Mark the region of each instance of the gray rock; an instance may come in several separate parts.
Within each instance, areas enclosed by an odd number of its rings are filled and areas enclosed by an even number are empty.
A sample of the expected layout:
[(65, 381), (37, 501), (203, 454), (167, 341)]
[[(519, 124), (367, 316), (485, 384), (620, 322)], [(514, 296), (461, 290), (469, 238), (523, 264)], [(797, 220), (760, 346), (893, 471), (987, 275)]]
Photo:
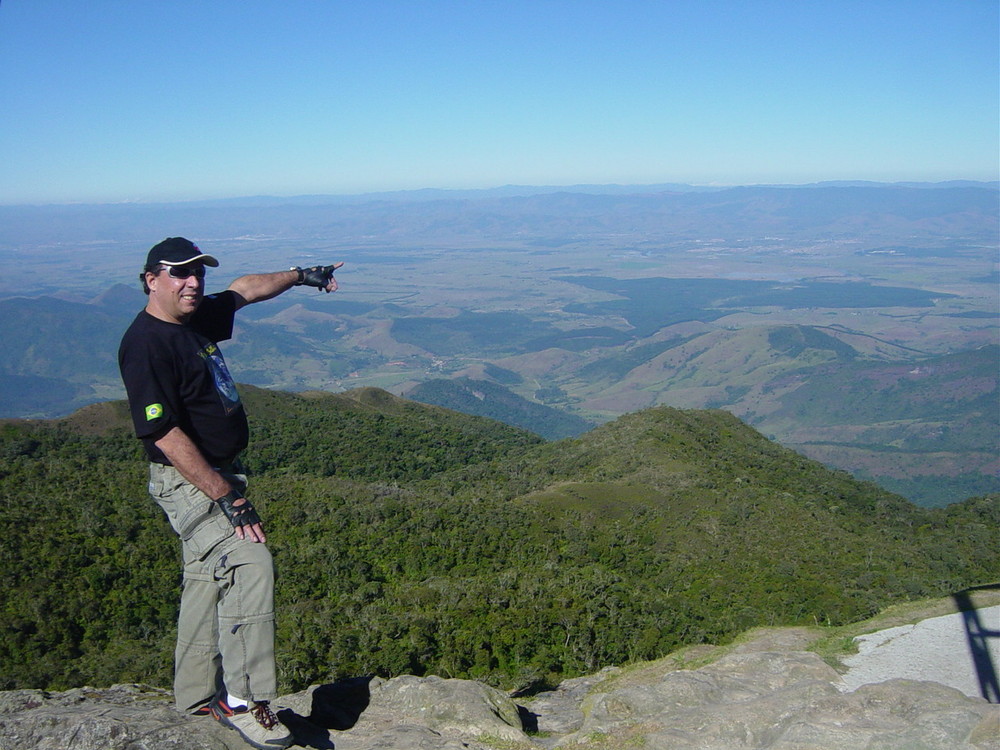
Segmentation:
[(245, 749), (246, 745), (228, 730), (208, 719), (188, 717), (174, 711), (169, 691), (137, 685), (118, 685), (108, 689), (79, 688), (59, 693), (31, 690), (0, 693), (0, 750), (232, 750)]
[[(335, 685), (321, 686), (274, 701), (280, 717), (294, 731), (300, 746), (344, 750), (485, 750), (491, 746), (478, 740), (527, 743), (515, 704), (503, 693), (478, 682), (405, 676), (386, 681), (377, 679), (349, 680)], [(245, 750), (246, 744), (234, 733), (209, 718), (184, 716), (173, 709), (169, 691), (135, 685), (120, 685), (105, 689), (82, 688), (58, 693), (32, 690), (0, 692), (0, 750)]]
[(937, 683), (897, 680), (867, 685), (853, 692), (843, 692), (839, 674), (811, 652), (763, 652), (750, 650), (735, 651), (700, 669), (667, 672), (652, 682), (640, 672), (588, 696), (581, 703), (582, 724), (579, 729), (557, 740), (557, 747), (602, 747), (607, 738), (627, 739), (649, 748), (705, 750), (904, 750), (992, 750), (1000, 747), (1000, 708)]
[(1000, 740), (1000, 709), (983, 701), (969, 698), (957, 690), (936, 683), (905, 680), (892, 680), (864, 686), (856, 691), (818, 701), (801, 712), (772, 745), (772, 750), (797, 750), (801, 748), (884, 748), (888, 750), (964, 750), (995, 747)]
[[(779, 629), (761, 632), (733, 648), (701, 647), (648, 664), (606, 669), (598, 674), (566, 681), (555, 690), (519, 702), (479, 682), (432, 677), (358, 678), (310, 688), (275, 701), (279, 717), (293, 730), (299, 746), (335, 750), (517, 750), (577, 747), (599, 749), (638, 747), (665, 750), (1000, 750), (1000, 707), (933, 681), (890, 679), (849, 689), (836, 671), (811, 652), (803, 651), (809, 640), (807, 630)], [(59, 693), (31, 690), (0, 692), (0, 750), (246, 750), (238, 736), (210, 719), (185, 716), (174, 711), (168, 691), (136, 685), (120, 685), (105, 689), (81, 688)]]
[(522, 709), (522, 719), (526, 727), (542, 735), (564, 735), (580, 729), (583, 723), (582, 703), (595, 686), (603, 680), (621, 672), (620, 668), (608, 667), (593, 675), (565, 680), (554, 690), (541, 693), (524, 702)]
[(394, 722), (405, 721), (429, 727), (444, 734), (471, 736), (487, 735), (507, 740), (520, 741), (526, 739), (517, 707), (506, 694), (479, 682), (435, 677), (418, 678), (411, 676), (401, 676), (379, 685), (372, 695), (372, 706), (377, 713)]
[(282, 698), (279, 702), (287, 708), (277, 714), (292, 729), (303, 744), (315, 747), (335, 747), (339, 750), (373, 750), (377, 748), (392, 748), (402, 750), (421, 750), (433, 748), (485, 748), (496, 742), (528, 745), (517, 706), (506, 694), (476, 681), (428, 677), (401, 676), (386, 681), (376, 677), (346, 680), (331, 685), (315, 686), (304, 692)]

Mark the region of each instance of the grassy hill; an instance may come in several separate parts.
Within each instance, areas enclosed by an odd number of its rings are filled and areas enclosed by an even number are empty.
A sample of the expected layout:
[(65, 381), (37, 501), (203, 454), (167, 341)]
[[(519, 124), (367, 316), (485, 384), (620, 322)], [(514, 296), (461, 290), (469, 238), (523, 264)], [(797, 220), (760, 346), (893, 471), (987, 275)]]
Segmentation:
[[(1000, 525), (997, 497), (972, 500), (930, 511), (779, 447), (726, 412), (655, 408), (623, 417), (576, 438), (546, 443), (529, 433), (492, 421), (400, 399), (378, 389), (295, 395), (243, 387), (254, 438), (246, 457), (252, 473), (250, 495), (265, 517), (278, 571), (279, 660), (283, 690), (342, 676), (412, 672), (479, 678), (510, 687), (544, 684), (608, 664), (657, 657), (680, 645), (724, 640), (749, 627), (780, 624), (847, 623), (909, 598), (940, 595), (1000, 579), (995, 544)], [(59, 687), (139, 680), (168, 685), (180, 565), (177, 546), (160, 511), (145, 495), (145, 469), (122, 402), (100, 403), (60, 421), (7, 421), (0, 426), (0, 546), (8, 577), (0, 599), (0, 687)]]
[(859, 354), (857, 337), (836, 329), (786, 325), (710, 331), (639, 346), (594, 362), (567, 378), (563, 388), (580, 399), (576, 405), (583, 413), (606, 412), (625, 402), (636, 409), (656, 404), (690, 408), (725, 408), (776, 440), (827, 464), (875, 481), (929, 507), (946, 505), (972, 495), (999, 491), (995, 418), (999, 402), (997, 369), (1000, 347), (993, 345), (948, 355), (900, 358), (901, 351)]
[(917, 359), (909, 362), (860, 360), (833, 365), (819, 365), (811, 370), (775, 379), (769, 386), (782, 394), (770, 414), (746, 417), (762, 431), (812, 458), (850, 471), (856, 476), (870, 478), (924, 506), (942, 506), (961, 498), (1000, 490), (998, 467), (1000, 442), (995, 425), (1000, 401), (997, 373), (1000, 347), (994, 345), (955, 354)]

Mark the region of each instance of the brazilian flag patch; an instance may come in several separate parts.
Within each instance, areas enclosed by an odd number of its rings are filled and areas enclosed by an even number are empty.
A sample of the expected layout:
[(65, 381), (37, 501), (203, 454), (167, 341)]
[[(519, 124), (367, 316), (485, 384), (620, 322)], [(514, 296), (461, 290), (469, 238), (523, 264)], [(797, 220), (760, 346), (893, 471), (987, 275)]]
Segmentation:
[(163, 412), (163, 408), (162, 404), (156, 403), (157, 404), (152, 404), (145, 407), (145, 415), (147, 421), (152, 421), (162, 416)]

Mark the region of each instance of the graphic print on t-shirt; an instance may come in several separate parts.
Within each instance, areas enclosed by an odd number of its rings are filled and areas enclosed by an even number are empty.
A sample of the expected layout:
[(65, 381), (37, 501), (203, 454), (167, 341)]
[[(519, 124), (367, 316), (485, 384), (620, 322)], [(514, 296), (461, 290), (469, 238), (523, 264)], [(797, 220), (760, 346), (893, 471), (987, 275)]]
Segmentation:
[(213, 376), (216, 388), (222, 402), (226, 415), (230, 414), (240, 406), (240, 398), (233, 379), (227, 367), (221, 352), (215, 344), (209, 344), (199, 351), (199, 356), (203, 358), (208, 366)]

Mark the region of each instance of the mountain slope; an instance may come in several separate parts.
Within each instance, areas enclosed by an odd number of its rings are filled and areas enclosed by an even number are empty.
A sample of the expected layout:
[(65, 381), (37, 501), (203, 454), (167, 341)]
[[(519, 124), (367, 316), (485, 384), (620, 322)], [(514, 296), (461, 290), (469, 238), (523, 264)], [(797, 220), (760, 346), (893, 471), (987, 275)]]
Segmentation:
[(5, 322), (0, 328), (0, 348), (4, 353), (0, 368), (0, 414), (33, 416), (64, 412), (90, 401), (101, 400), (120, 388), (117, 372), (117, 349), (122, 334), (140, 306), (122, 308), (114, 304), (104, 304), (104, 299), (91, 304), (66, 301), (51, 297), (36, 298), (16, 298), (0, 300), (0, 318)]
[(1000, 361), (1000, 348), (994, 345), (964, 352), (903, 362), (858, 361), (824, 365), (775, 379), (767, 386), (779, 395), (775, 409), (768, 414), (749, 415), (739, 404), (733, 410), (784, 444), (824, 463), (851, 471), (856, 476), (871, 479), (927, 507), (941, 506), (972, 495), (1000, 491), (1000, 441), (996, 429), (996, 417), (1000, 401), (997, 366)]
[[(682, 340), (616, 379), (595, 382), (585, 387), (590, 398), (584, 404), (596, 409), (633, 390), (647, 394), (650, 404), (665, 403), (681, 407), (700, 408), (773, 398), (773, 381), (787, 373), (812, 369), (821, 364), (851, 362), (856, 356), (855, 350), (829, 334), (809, 326), (758, 326), (739, 330), (716, 330)], [(766, 412), (771, 408), (765, 405), (760, 408)]]
[(465, 413), (489, 418), (526, 429), (551, 440), (578, 435), (593, 427), (592, 423), (557, 409), (529, 401), (492, 382), (467, 378), (457, 378), (452, 380), (436, 379), (424, 382), (406, 392), (404, 397), (424, 403), (433, 404)]
[[(341, 675), (427, 673), (478, 678), (509, 686), (541, 684), (610, 664), (660, 656), (679, 645), (724, 639), (757, 625), (850, 622), (908, 597), (943, 594), (1000, 578), (995, 546), (1000, 520), (996, 498), (972, 500), (932, 512), (783, 449), (725, 412), (682, 411), (661, 407), (623, 417), (579, 437), (550, 443), (499, 423), (397, 398), (373, 388), (338, 395), (277, 393), (244, 388), (254, 438), (246, 457), (252, 473), (250, 496), (263, 514), (278, 569), (279, 655), (283, 686), (296, 688)], [(142, 680), (168, 684), (178, 565), (176, 543), (159, 511), (144, 495), (144, 466), (121, 403), (95, 406), (62, 422), (6, 421), (0, 428), (0, 544), (8, 579), (0, 599), (0, 687), (63, 686)]]
[[(584, 398), (580, 408), (603, 413), (624, 402), (638, 408), (659, 403), (688, 408), (725, 408), (775, 439), (826, 464), (881, 483), (928, 507), (941, 506), (975, 494), (1000, 491), (995, 418), (999, 402), (997, 369), (1000, 348), (994, 345), (943, 356), (899, 358), (899, 352), (890, 360), (861, 356), (852, 344), (858, 340), (838, 330), (804, 326), (760, 326), (735, 330), (720, 330), (643, 345), (581, 368), (577, 377), (564, 383), (566, 391)], [(627, 372), (612, 364), (633, 365)]]

